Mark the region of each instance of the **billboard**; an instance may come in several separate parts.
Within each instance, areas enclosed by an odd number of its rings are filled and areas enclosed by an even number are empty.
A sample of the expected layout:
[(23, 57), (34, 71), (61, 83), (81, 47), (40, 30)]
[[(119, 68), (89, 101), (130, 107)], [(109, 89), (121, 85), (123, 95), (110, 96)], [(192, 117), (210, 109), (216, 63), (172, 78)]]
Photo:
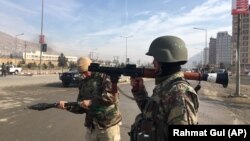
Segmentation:
[(39, 38), (39, 42), (40, 44), (44, 44), (45, 43), (45, 39), (44, 35), (40, 35)]
[(249, 3), (248, 5), (249, 0), (232, 0), (232, 15), (245, 14), (249, 14)]

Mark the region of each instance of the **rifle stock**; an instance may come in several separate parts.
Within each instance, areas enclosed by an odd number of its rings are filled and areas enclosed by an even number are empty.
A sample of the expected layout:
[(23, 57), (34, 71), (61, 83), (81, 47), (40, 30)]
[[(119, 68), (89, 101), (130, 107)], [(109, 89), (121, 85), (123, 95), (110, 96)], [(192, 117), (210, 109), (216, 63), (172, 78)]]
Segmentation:
[[(120, 75), (135, 77), (156, 78), (155, 77), (155, 71), (154, 69), (140, 68), (136, 68), (136, 65), (130, 64), (123, 68), (109, 67), (105, 67), (101, 66), (97, 63), (91, 63), (88, 69), (90, 71), (94, 72), (98, 72), (107, 74), (111, 76), (122, 76)], [(184, 75), (185, 79), (192, 80), (202, 81), (206, 81), (214, 83), (222, 84), (224, 86), (222, 87), (227, 87), (228, 83), (228, 74), (226, 73), (211, 73), (203, 74), (196, 72), (184, 72)]]

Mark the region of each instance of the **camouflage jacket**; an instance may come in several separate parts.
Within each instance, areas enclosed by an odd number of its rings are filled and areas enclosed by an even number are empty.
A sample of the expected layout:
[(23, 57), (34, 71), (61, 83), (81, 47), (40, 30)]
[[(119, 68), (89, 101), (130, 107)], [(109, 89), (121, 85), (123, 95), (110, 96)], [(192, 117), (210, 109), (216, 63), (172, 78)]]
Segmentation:
[[(156, 78), (156, 85), (154, 89), (151, 97), (149, 97), (145, 88), (143, 88), (136, 92), (133, 92), (133, 94), (139, 107), (142, 112), (144, 117), (156, 117), (166, 125), (173, 124), (198, 124), (197, 114), (199, 105), (197, 95), (194, 89), (190, 86), (188, 82), (184, 81), (184, 76), (183, 72), (178, 72), (170, 76), (166, 76), (161, 78)], [(150, 102), (153, 102), (157, 103), (157, 109), (154, 107), (150, 107)], [(182, 81), (179, 80), (182, 79)]]
[[(121, 115), (118, 108), (118, 98), (117, 96), (110, 93), (111, 89), (111, 82), (106, 78), (105, 78), (98, 73), (92, 73), (91, 77), (87, 78), (83, 78), (80, 82), (79, 87), (79, 92), (78, 96), (77, 101), (88, 100), (92, 100), (92, 103), (88, 110), (87, 110), (85, 118), (85, 126), (88, 127), (93, 127), (93, 124), (97, 125), (100, 129), (102, 129), (110, 127), (114, 125), (115, 125), (121, 121)], [(75, 113), (79, 114), (85, 112), (85, 110), (79, 107), (80, 106), (70, 107), (69, 111)]]

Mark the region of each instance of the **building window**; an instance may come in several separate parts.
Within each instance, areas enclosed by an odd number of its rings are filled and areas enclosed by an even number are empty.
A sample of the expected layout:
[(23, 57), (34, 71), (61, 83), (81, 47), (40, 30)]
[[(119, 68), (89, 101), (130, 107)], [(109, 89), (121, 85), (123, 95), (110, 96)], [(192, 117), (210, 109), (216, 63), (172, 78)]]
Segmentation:
[(249, 21), (249, 19), (248, 18), (244, 18), (243, 21), (243, 23), (248, 23)]
[(243, 30), (242, 33), (244, 34), (248, 34), (248, 30)]
[(243, 36), (243, 40), (248, 40), (248, 36)]
[(245, 61), (242, 63), (247, 63), (247, 59), (242, 59)]
[(243, 24), (243, 28), (248, 28), (250, 26), (247, 24)]

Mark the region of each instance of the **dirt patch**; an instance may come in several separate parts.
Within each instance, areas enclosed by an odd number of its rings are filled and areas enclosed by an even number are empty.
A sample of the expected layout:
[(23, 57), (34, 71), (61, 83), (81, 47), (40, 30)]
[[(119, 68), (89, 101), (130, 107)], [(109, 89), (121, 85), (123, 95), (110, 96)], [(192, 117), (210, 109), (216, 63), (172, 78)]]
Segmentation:
[(201, 85), (202, 86), (199, 92), (199, 95), (204, 96), (211, 99), (221, 100), (228, 103), (233, 103), (246, 104), (250, 104), (250, 77), (249, 77), (246, 76), (241, 78), (240, 93), (241, 93), (240, 96), (236, 96), (235, 94), (236, 90), (236, 82), (235, 77), (230, 77), (228, 86), (227, 88), (223, 88), (222, 85), (208, 82), (202, 82)]

